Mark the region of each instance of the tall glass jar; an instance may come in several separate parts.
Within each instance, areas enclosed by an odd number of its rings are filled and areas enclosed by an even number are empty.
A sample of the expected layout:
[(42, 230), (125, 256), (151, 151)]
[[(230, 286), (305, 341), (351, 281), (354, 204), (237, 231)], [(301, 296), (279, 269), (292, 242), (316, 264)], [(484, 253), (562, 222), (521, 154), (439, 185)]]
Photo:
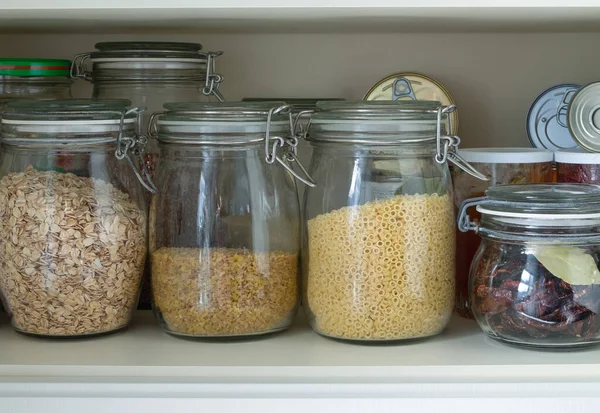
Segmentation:
[(113, 331), (126, 327), (137, 304), (146, 251), (146, 215), (142, 198), (143, 187), (138, 182), (139, 171), (132, 169), (141, 149), (138, 131), (139, 111), (127, 108), (130, 102), (122, 100), (110, 101), (75, 100), (31, 101), (19, 100), (9, 103), (1, 123), (2, 153), (0, 157), (0, 290), (4, 305), (11, 317), (13, 327), (20, 332), (33, 335), (62, 337), (94, 335)]
[(151, 279), (154, 310), (164, 331), (175, 335), (204, 338), (262, 335), (286, 329), (292, 324), (298, 303), (299, 227), (299, 207), (294, 178), (287, 170), (296, 161), (295, 152), (296, 138), (290, 135), (290, 108), (279, 103), (167, 104), (165, 113), (154, 117), (150, 130), (156, 133), (161, 151), (157, 182), (160, 192), (153, 198), (150, 217)]
[(351, 102), (319, 103), (320, 110), (313, 115), (309, 139), (314, 151), (309, 171), (318, 186), (306, 190), (304, 205), (307, 232), (304, 243), (304, 303), (312, 328), (320, 334), (341, 339), (363, 341), (390, 341), (427, 337), (440, 333), (449, 321), (453, 309), (455, 280), (455, 230), (451, 180), (447, 160), (452, 159), (468, 170), (468, 165), (461, 163), (454, 150), (458, 142), (458, 138), (443, 135), (443, 123), (454, 107), (442, 107), (438, 102), (396, 101), (373, 101), (369, 102)]
[[(584, 184), (534, 184), (530, 185), (503, 185), (489, 188), (486, 196), (465, 201), (458, 221), (461, 231), (475, 230), (481, 236), (482, 242), (471, 267), (470, 290), (473, 313), (479, 325), (489, 337), (506, 343), (538, 348), (574, 348), (600, 343), (600, 231), (600, 186)], [(474, 205), (481, 216), (481, 221), (471, 221), (465, 211)]]
[[(204, 97), (214, 96), (219, 101), (225, 100), (218, 89), (223, 78), (215, 70), (215, 60), (223, 52), (202, 52), (202, 45), (195, 43), (161, 42), (102, 42), (95, 45), (96, 51), (77, 55), (74, 59), (71, 71), (73, 77), (87, 80), (93, 82), (93, 97), (100, 99), (128, 99), (136, 106), (145, 108), (142, 133), (146, 133), (145, 129), (151, 114), (160, 111), (166, 102), (187, 101), (200, 101)], [(147, 164), (151, 173), (154, 171), (158, 149), (155, 141), (151, 141), (146, 151)], [(91, 71), (86, 66), (88, 59), (92, 65)]]
[[(451, 168), (454, 191), (455, 208), (458, 209), (466, 199), (482, 196), (487, 188), (493, 185), (527, 183), (551, 183), (553, 178), (552, 163), (555, 153), (547, 150), (532, 148), (473, 148), (460, 150), (460, 155), (478, 170), (490, 177), (489, 181), (481, 181), (466, 173), (458, 168)], [(455, 308), (458, 314), (467, 318), (473, 318), (468, 291), (470, 266), (481, 241), (477, 234), (457, 231), (456, 270), (457, 283)]]
[(71, 62), (67, 60), (51, 59), (0, 58), (0, 113), (3, 106), (9, 101), (17, 98), (42, 99), (47, 99), (66, 98), (71, 96), (71, 81), (69, 77), (69, 70)]

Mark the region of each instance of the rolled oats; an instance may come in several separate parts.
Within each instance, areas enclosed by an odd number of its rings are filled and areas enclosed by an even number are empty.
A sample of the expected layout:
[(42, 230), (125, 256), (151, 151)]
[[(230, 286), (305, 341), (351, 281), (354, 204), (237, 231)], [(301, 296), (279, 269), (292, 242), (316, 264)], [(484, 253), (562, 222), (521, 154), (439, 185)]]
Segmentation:
[(12, 318), (13, 327), (22, 332), (41, 335), (70, 336), (102, 333), (125, 327), (137, 302), (145, 255), (145, 214), (126, 193), (101, 180), (82, 177), (69, 173), (45, 172), (29, 167), (24, 172), (7, 174), (0, 181), (0, 288)]
[(155, 308), (168, 331), (177, 334), (193, 336), (229, 336), (259, 334), (279, 330), (291, 325), (298, 299), (298, 258), (296, 254), (282, 252), (254, 253), (247, 250), (219, 248), (206, 249), (186, 248), (167, 248), (163, 247), (151, 254), (152, 273), (152, 290)]

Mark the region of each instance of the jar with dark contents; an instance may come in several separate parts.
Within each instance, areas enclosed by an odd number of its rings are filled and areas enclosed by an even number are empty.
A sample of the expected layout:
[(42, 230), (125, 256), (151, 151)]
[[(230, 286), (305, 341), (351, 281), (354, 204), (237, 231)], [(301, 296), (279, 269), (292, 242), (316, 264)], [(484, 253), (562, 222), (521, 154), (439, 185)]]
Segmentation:
[[(460, 150), (461, 156), (489, 178), (489, 181), (482, 181), (457, 168), (452, 168), (455, 207), (459, 208), (462, 202), (466, 199), (483, 195), (486, 189), (491, 186), (503, 184), (546, 183), (552, 182), (552, 167), (553, 153), (547, 150), (531, 148), (475, 148)], [(465, 233), (457, 232), (457, 246), (461, 247), (456, 249), (456, 291), (455, 308), (458, 314), (467, 318), (473, 318), (468, 291), (470, 267), (481, 240), (475, 233), (469, 232)], [(479, 216), (474, 215), (478, 220)]]
[(579, 150), (561, 151), (555, 153), (556, 166), (557, 170), (557, 181), (567, 183), (579, 183), (600, 184), (600, 153), (595, 153), (587, 152), (582, 149)]
[[(485, 197), (467, 201), (460, 210), (459, 223), (460, 231), (477, 230), (482, 239), (471, 269), (469, 289), (473, 313), (479, 325), (488, 336), (507, 343), (537, 348), (566, 349), (588, 346), (600, 342), (600, 231), (600, 186), (581, 184), (539, 184), (535, 185), (505, 185), (489, 188)], [(479, 223), (472, 222), (466, 214), (466, 209), (474, 205), (482, 217)]]

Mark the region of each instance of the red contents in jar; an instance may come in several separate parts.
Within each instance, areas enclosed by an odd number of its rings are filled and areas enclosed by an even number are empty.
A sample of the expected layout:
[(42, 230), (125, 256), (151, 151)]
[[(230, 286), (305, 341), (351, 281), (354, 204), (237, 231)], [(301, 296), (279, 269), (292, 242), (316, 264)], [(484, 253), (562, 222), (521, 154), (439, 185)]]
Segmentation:
[(575, 164), (557, 163), (557, 181), (563, 183), (577, 183), (600, 184), (600, 165), (592, 164)]

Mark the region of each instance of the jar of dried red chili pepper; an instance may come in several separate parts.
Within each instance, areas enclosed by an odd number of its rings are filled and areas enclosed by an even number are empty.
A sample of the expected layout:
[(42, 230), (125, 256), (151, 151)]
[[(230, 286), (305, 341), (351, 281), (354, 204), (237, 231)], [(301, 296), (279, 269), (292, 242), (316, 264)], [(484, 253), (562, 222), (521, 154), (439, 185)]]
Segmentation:
[[(586, 346), (600, 342), (600, 273), (598, 266), (600, 259), (600, 186), (587, 184), (531, 184), (527, 185), (501, 185), (487, 189), (485, 197), (469, 199), (463, 203), (459, 217), (459, 229), (464, 232), (471, 230), (478, 232), (482, 242), (471, 267), (470, 282), (470, 296), (474, 315), (481, 328), (490, 337), (511, 344), (544, 348), (566, 348)], [(474, 205), (481, 216), (480, 221), (471, 221), (466, 210)]]

